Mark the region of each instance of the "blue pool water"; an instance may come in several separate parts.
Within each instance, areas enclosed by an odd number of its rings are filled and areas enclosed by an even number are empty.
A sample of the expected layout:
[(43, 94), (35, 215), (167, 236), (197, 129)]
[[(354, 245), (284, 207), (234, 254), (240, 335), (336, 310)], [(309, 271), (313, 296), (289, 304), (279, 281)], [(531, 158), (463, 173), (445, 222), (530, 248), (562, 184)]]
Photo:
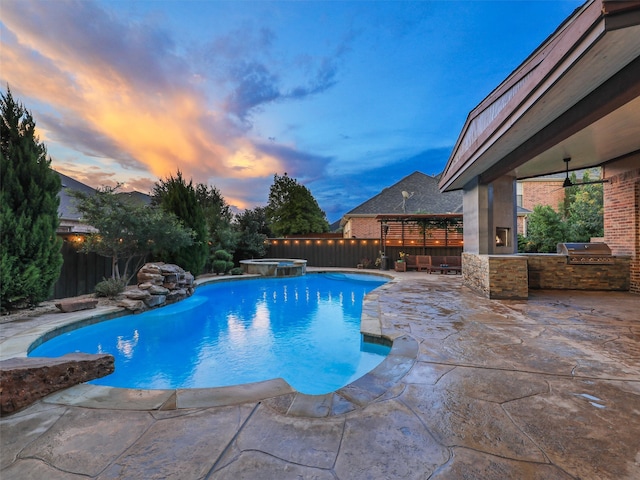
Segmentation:
[(60, 356), (70, 352), (109, 353), (115, 356), (115, 373), (89, 383), (116, 387), (150, 389), (200, 388), (234, 385), (282, 377), (296, 390), (309, 394), (321, 394), (336, 390), (362, 376), (381, 362), (389, 351), (389, 347), (362, 342), (360, 331), (361, 310), (364, 295), (387, 281), (379, 276), (347, 274), (309, 274), (301, 277), (256, 279), (216, 283), (199, 287), (193, 296), (173, 305), (88, 326), (53, 338), (30, 352), (29, 356)]

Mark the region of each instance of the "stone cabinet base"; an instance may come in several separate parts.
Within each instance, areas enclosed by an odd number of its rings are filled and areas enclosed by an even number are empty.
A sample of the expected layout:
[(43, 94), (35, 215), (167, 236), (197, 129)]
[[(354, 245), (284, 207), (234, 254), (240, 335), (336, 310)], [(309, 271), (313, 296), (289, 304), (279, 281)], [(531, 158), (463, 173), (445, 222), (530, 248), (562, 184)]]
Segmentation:
[(479, 255), (463, 251), (462, 258), (463, 283), (487, 298), (496, 299), (527, 299), (529, 289), (550, 289), (617, 291), (630, 291), (630, 257), (613, 257), (611, 264), (584, 265), (568, 264), (566, 255), (550, 254)]

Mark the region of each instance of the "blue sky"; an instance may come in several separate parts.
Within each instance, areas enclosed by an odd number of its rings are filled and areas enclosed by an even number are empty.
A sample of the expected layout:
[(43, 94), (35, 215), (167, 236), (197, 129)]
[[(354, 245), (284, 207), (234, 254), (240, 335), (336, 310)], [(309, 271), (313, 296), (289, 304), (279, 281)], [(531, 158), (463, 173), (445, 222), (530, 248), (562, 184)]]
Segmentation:
[(0, 9), (0, 79), (32, 113), (56, 169), (92, 186), (123, 184), (122, 190), (150, 191), (155, 181), (181, 171), (187, 179), (217, 187), (228, 203), (242, 210), (266, 204), (274, 174), (287, 174), (308, 187), (331, 222), (415, 170), (434, 175), (442, 171), (468, 113), (534, 50), (583, 1), (285, 1), (128, 1), (4, 0)]

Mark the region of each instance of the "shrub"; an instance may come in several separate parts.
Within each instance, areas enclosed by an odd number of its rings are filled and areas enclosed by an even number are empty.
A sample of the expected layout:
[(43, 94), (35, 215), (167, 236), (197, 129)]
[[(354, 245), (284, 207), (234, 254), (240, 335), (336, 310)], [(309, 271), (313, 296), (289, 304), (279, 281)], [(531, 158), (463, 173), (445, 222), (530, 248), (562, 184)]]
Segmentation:
[(214, 252), (212, 265), (214, 273), (219, 274), (223, 274), (229, 271), (234, 267), (233, 258), (231, 254), (224, 250), (218, 250)]
[(227, 269), (227, 262), (223, 260), (214, 260), (212, 264), (214, 274), (222, 274), (226, 273)]
[(231, 275), (242, 275), (243, 273), (243, 269), (240, 267), (235, 267), (230, 270)]
[(125, 281), (121, 279), (110, 278), (108, 279), (104, 279), (96, 285), (94, 291), (96, 296), (101, 297), (107, 297), (111, 299), (115, 298), (126, 289), (126, 285)]

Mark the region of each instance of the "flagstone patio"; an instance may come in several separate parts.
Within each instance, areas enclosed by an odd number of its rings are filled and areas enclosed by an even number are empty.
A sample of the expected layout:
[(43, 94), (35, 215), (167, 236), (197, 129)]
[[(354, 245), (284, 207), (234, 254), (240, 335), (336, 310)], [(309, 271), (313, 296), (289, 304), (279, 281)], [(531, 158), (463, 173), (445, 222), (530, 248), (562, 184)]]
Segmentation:
[[(220, 391), (138, 392), (81, 385), (52, 395), (19, 412), (0, 419), (0, 477), (4, 479), (278, 479), (635, 479), (640, 478), (640, 296), (621, 292), (532, 291), (527, 301), (486, 300), (463, 286), (460, 276), (388, 271), (395, 279), (367, 296), (363, 316), (368, 332), (378, 327), (383, 335), (397, 340), (397, 355), (380, 370), (333, 394), (314, 397), (296, 394), (284, 382)], [(0, 355), (15, 354), (14, 339), (67, 318), (77, 319), (82, 312), (56, 313), (1, 326)]]

